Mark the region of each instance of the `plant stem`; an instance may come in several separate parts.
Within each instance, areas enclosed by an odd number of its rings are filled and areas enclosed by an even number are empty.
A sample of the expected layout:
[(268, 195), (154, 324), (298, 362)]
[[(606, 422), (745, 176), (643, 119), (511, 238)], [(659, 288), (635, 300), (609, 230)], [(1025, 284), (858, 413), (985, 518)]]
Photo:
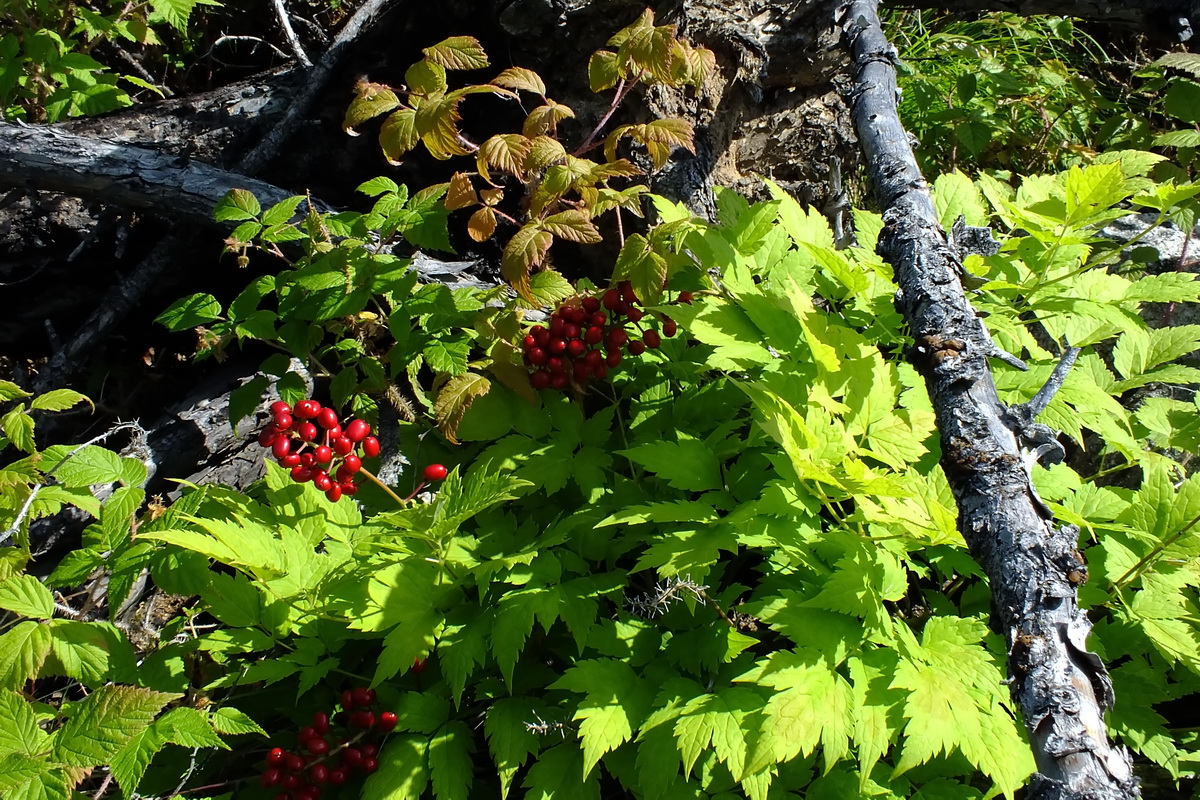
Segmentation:
[(378, 479), (375, 475), (365, 468), (359, 469), (359, 474), (366, 476), (369, 480), (373, 482), (394, 499), (401, 508), (407, 507), (406, 501), (398, 496), (391, 488)]
[(1200, 515), (1198, 515), (1176, 532), (1157, 545), (1148, 553), (1113, 583), (1113, 588), (1118, 591), (1124, 587), (1127, 581), (1140, 574), (1143, 569), (1164, 552), (1166, 548), (1173, 544), (1200, 521)]
[(627, 80), (622, 78), (617, 85), (617, 89), (609, 108), (582, 144), (571, 154), (577, 157), (582, 155), (597, 146), (596, 139), (603, 128), (609, 121), (619, 106), (624, 100), (632, 88), (636, 85), (638, 78), (637, 77)]

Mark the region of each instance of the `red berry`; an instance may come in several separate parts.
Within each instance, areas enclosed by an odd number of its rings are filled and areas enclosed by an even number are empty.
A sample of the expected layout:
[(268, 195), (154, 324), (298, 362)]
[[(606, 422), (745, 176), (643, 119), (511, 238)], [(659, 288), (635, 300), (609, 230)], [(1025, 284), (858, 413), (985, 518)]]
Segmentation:
[(551, 377), (550, 384), (551, 388), (558, 390), (562, 390), (566, 388), (569, 381), (567, 377), (564, 373), (556, 373)]
[(264, 771), (261, 775), (260, 782), (263, 787), (272, 787), (279, 783), (282, 777), (282, 771), (274, 766)]
[(557, 312), (551, 316), (549, 328), (549, 333), (551, 337), (555, 337), (560, 336), (566, 323), (564, 319)]
[(291, 441), (290, 437), (284, 436), (280, 436), (273, 441), (272, 448), (272, 452), (275, 457), (281, 459), (289, 454), (291, 447)]
[(314, 453), (317, 463), (326, 464), (332, 460), (333, 454), (332, 448), (322, 445), (315, 448)]
[(584, 336), (585, 341), (590, 344), (598, 344), (603, 338), (604, 333), (603, 330), (600, 326), (592, 326), (587, 329)]
[(278, 430), (273, 426), (268, 426), (259, 433), (257, 441), (262, 447), (271, 447), (278, 438), (280, 434)]
[(602, 364), (596, 367), (595, 367), (593, 375), (597, 380), (603, 380), (607, 376), (608, 368), (606, 365)]
[(373, 757), (377, 756), (379, 749), (377, 745), (373, 744), (366, 744), (361, 748), (364, 756), (367, 757)]
[(287, 755), (286, 762), (286, 769), (291, 772), (296, 773), (304, 769), (307, 763), (303, 756), (292, 753)]
[(604, 362), (605, 357), (604, 353), (599, 350), (590, 350), (585, 356), (585, 362), (594, 368)]
[(441, 464), (431, 464), (425, 468), (423, 474), (426, 481), (439, 481), (445, 479), (448, 473), (447, 468)]
[(590, 295), (582, 300), (582, 308), (589, 313), (594, 313), (600, 310), (601, 304), (599, 299)]
[(333, 483), (328, 490), (324, 491), (328, 501), (335, 503), (341, 499), (343, 492), (340, 483)]
[(606, 358), (605, 362), (608, 367), (616, 367), (622, 361), (622, 354), (620, 350), (614, 350), (609, 352)]
[(311, 452), (306, 452), (301, 454), (300, 466), (309, 469), (313, 469), (316, 465), (316, 456)]
[(331, 446), (333, 450), (337, 455), (344, 456), (352, 452), (355, 444), (348, 436), (344, 435), (331, 440)]
[(321, 410), (321, 406), (317, 401), (310, 399), (305, 399), (296, 404), (293, 411), (294, 416), (301, 419), (310, 419), (317, 416)]
[(564, 359), (557, 357), (553, 357), (547, 360), (547, 367), (552, 374), (565, 371), (566, 363)]
[(644, 312), (639, 309), (631, 307), (627, 312), (627, 316), (630, 321), (635, 323), (640, 321), (644, 315)]
[(677, 331), (677, 325), (676, 321), (669, 317), (665, 317), (662, 326), (662, 335), (670, 338), (676, 335)]
[(630, 282), (628, 281), (624, 281), (618, 286), (620, 287), (622, 300), (627, 303), (632, 304), (639, 302), (637, 296)]
[(526, 350), (531, 349), (537, 346), (537, 340), (535, 336), (531, 334), (527, 334), (523, 340), (523, 344)]
[(312, 470), (303, 466), (299, 466), (292, 469), (290, 475), (293, 481), (300, 483), (306, 482), (312, 479)]
[(686, 304), (692, 304), (694, 298), (694, 294), (689, 291), (684, 291), (679, 293), (678, 302)]
[(330, 719), (328, 714), (324, 712), (315, 712), (312, 718), (312, 727), (317, 734), (324, 734), (328, 732), (330, 725)]
[(317, 733), (313, 727), (303, 727), (298, 733), (297, 738), (303, 748), (308, 740), (319, 737)]
[(277, 461), (282, 466), (290, 469), (301, 465), (301, 455), (296, 453), (292, 453)]
[(285, 789), (290, 791), (298, 788), (301, 784), (300, 779), (295, 775), (285, 775), (279, 784)]
[(294, 417), (290, 414), (282, 414), (274, 416), (275, 426), (282, 430), (290, 428), (294, 423)]
[(353, 727), (367, 729), (373, 727), (375, 720), (375, 715), (369, 711), (355, 711), (350, 718), (350, 726)]
[(620, 293), (615, 289), (609, 289), (604, 294), (602, 303), (605, 308), (611, 310), (616, 309), (620, 302)]
[(376, 726), (379, 731), (390, 732), (396, 728), (398, 723), (398, 718), (394, 711), (383, 711), (380, 715), (377, 721)]
[(377, 457), (380, 453), (380, 445), (377, 439), (372, 436), (368, 436), (361, 442), (363, 456), (372, 458)]
[(343, 494), (350, 496), (356, 495), (358, 491), (358, 486), (351, 481), (343, 481), (338, 484), (342, 487)]
[(351, 454), (346, 456), (343, 460), (342, 466), (350, 473), (353, 474), (361, 470), (361, 459), (355, 455)]
[(564, 338), (568, 340), (578, 339), (581, 333), (581, 329), (580, 325), (571, 323), (564, 326), (563, 333)]
[(273, 417), (282, 414), (291, 414), (292, 412), (291, 406), (282, 400), (273, 402), (269, 407), (269, 410)]
[(271, 766), (279, 766), (285, 763), (288, 755), (286, 751), (279, 747), (276, 747), (269, 751), (265, 759), (267, 764)]
[(317, 470), (313, 475), (313, 483), (316, 488), (321, 491), (327, 491), (333, 486), (333, 481), (326, 471), (322, 470)]
[(337, 786), (341, 785), (347, 781), (349, 774), (345, 769), (339, 768), (335, 768), (329, 772), (328, 782), (330, 785)]
[(344, 436), (354, 443), (360, 442), (370, 435), (371, 431), (370, 425), (363, 420), (359, 419), (354, 419), (346, 426)]
[(551, 376), (549, 372), (545, 370), (539, 370), (531, 375), (530, 380), (531, 386), (536, 389), (544, 389), (548, 387), (551, 381)]
[(368, 757), (364, 759), (362, 766), (365, 772), (372, 773), (378, 769), (378, 762), (376, 758), (372, 757)]
[(572, 339), (567, 346), (567, 354), (573, 358), (577, 358), (583, 355), (587, 349), (585, 342), (579, 339)]
[(589, 322), (593, 326), (602, 326), (606, 324), (607, 320), (606, 313), (599, 311), (591, 315)]
[(336, 412), (331, 408), (326, 407), (320, 410), (317, 416), (317, 422), (324, 428), (328, 429), (338, 425), (339, 421)]
[(658, 332), (653, 330), (649, 330), (642, 336), (646, 346), (652, 349), (656, 349), (660, 347), (661, 343), (661, 338)]
[(531, 329), (531, 334), (533, 335), (538, 346), (544, 347), (550, 336), (548, 329), (539, 325)]
[(412, 672), (419, 675), (424, 672), (428, 664), (428, 658), (415, 660), (412, 668)]
[(280, 792), (275, 795), (274, 800), (292, 800), (291, 795), (287, 792)]
[(354, 707), (353, 693), (349, 690), (344, 690), (341, 694), (340, 700), (342, 708), (348, 711)]
[(375, 692), (369, 688), (363, 687), (357, 687), (352, 690), (353, 700), (355, 706), (361, 708), (370, 706), (374, 702), (375, 696)]
[(628, 340), (628, 335), (623, 329), (617, 328), (609, 330), (607, 337), (607, 342), (610, 348), (618, 348), (624, 345)]
[(295, 793), (295, 800), (317, 800), (321, 797), (322, 791), (319, 787), (313, 786), (308, 786), (302, 788)]
[(318, 763), (312, 766), (309, 770), (309, 778), (315, 783), (324, 783), (328, 781), (330, 773), (329, 769), (326, 765)]
[(362, 763), (364, 756), (361, 750), (353, 747), (345, 749), (342, 753), (342, 763), (352, 767), (360, 765)]
[(548, 358), (548, 355), (546, 351), (536, 347), (527, 352), (527, 356), (530, 363), (536, 366), (541, 366), (545, 364)]
[(646, 344), (640, 340), (635, 340), (630, 342), (628, 348), (630, 354), (634, 356), (640, 356), (646, 351)]
[(550, 353), (559, 354), (563, 352), (566, 348), (567, 344), (565, 340), (561, 338), (552, 338), (548, 344), (547, 349)]
[(313, 754), (319, 756), (328, 753), (330, 749), (329, 743), (324, 738), (312, 738), (307, 741), (306, 745), (306, 749)]
[(585, 324), (590, 312), (586, 310), (581, 306), (578, 306), (571, 309), (569, 313), (569, 321), (577, 326), (581, 326)]
[(302, 440), (307, 442), (311, 442), (317, 439), (319, 432), (316, 426), (310, 422), (305, 422), (296, 427), (297, 432)]
[(573, 372), (574, 378), (577, 383), (584, 383), (592, 373), (592, 366), (585, 361), (581, 361), (574, 364)]
[(343, 431), (340, 425), (335, 425), (327, 429), (328, 434), (330, 439), (341, 437), (343, 435)]

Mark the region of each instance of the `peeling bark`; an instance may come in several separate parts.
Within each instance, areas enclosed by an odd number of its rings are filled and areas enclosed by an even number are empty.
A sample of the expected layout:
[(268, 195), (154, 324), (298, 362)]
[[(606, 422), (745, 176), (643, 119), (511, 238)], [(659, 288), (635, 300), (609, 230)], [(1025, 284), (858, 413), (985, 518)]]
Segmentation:
[(924, 377), (936, 414), (943, 452), (942, 465), (959, 507), (959, 529), (989, 578), (993, 599), (993, 625), (1006, 635), (1013, 695), (1022, 712), (1038, 767), (1027, 796), (1041, 800), (1115, 800), (1140, 796), (1128, 751), (1108, 742), (1103, 714), (1113, 703), (1112, 687), (1102, 662), (1085, 648), (1091, 624), (1078, 606), (1076, 588), (1086, 577), (1086, 568), (1076, 548), (1077, 528), (1058, 524), (1034, 491), (1029, 466), (1048, 449), (1047, 429), (1032, 421), (1066, 373), (1061, 368), (1045, 392), (1025, 407), (1006, 408), (999, 400), (987, 360), (997, 352), (963, 292), (959, 255), (947, 240), (896, 109), (895, 50), (887, 42), (877, 17), (877, 0), (854, 0), (844, 11), (843, 26), (853, 52), (856, 74), (852, 111), (885, 224), (877, 250), (894, 267), (898, 305), (914, 336), (913, 361)]

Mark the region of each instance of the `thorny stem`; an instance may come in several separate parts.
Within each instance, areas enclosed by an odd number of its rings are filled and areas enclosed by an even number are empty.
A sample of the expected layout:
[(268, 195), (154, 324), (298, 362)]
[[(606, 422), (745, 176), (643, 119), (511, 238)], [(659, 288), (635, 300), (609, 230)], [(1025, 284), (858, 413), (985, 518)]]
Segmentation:
[(609, 121), (619, 106), (637, 83), (639, 78), (635, 77), (629, 80), (621, 79), (617, 85), (617, 89), (609, 108), (582, 144), (571, 155), (578, 157), (594, 148), (597, 144), (596, 140), (600, 132)]

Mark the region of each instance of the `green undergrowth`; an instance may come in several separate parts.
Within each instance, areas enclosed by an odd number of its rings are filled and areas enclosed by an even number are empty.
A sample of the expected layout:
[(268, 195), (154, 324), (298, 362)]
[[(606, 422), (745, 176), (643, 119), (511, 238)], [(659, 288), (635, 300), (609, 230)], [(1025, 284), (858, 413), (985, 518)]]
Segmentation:
[[(268, 743), (288, 747), (314, 710), (329, 709), (346, 686), (370, 682), (399, 721), (382, 745), (378, 771), (325, 797), (635, 797), (978, 798), (1016, 794), (1035, 766), (1005, 682), (1005, 642), (988, 629), (989, 588), (959, 534), (924, 385), (907, 361), (890, 268), (872, 252), (880, 217), (855, 211), (859, 245), (838, 251), (825, 218), (768, 184), (773, 200), (754, 205), (721, 191), (719, 222), (705, 223), (669, 201), (654, 199), (662, 234), (651, 239), (671, 290), (695, 291), (694, 303), (665, 306), (682, 331), (579, 395), (519, 392), (498, 378), (462, 406), (450, 445), (417, 402), (415, 420), (399, 425), (399, 447), (415, 462), (445, 461), (452, 471), (427, 502), (394, 506), (382, 492), (332, 503), (273, 464), (247, 494), (216, 485), (190, 486), (170, 508), (145, 503), (143, 465), (99, 446), (38, 448), (35, 419), (81, 401), (71, 393), (29, 398), (7, 383), (0, 523), (16, 535), (0, 553), (0, 607), (8, 612), (0, 638), (0, 790), (6, 798), (66, 798), (91, 769), (106, 768), (123, 795), (166, 796), (183, 784), (211, 787), (188, 796), (274, 797), (256, 781)], [(1171, 457), (1200, 447), (1193, 385), (1200, 371), (1176, 361), (1200, 347), (1200, 325), (1152, 330), (1138, 314), (1146, 303), (1197, 300), (1200, 286), (1189, 273), (1148, 274), (1095, 232), (1130, 205), (1168, 217), (1189, 213), (1200, 186), (1147, 179), (1159, 156), (1127, 156), (1010, 185), (949, 173), (934, 183), (943, 222), (995, 223), (1003, 241), (998, 254), (966, 260), (982, 287), (972, 295), (998, 345), (1027, 359), (1028, 372), (994, 364), (1003, 401), (1028, 401), (1054, 367), (1058, 339), (1083, 347), (1083, 356), (1044, 416), (1096, 467), (1034, 466), (1039, 493), (1062, 522), (1078, 525), (1090, 575), (1080, 598), (1097, 624), (1092, 646), (1112, 665), (1117, 701), (1110, 732), (1174, 779), (1194, 774), (1198, 744), (1160, 709), (1200, 690), (1200, 617), (1197, 613), (1200, 483)], [(242, 198), (243, 212), (260, 221), (272, 215), (310, 249), (225, 314), (239, 336), (266, 336), (331, 368), (321, 390), (378, 424), (372, 399), (399, 385), (436, 407), (437, 391), (395, 353), (461, 353), (461, 368), (495, 378), (496, 341), (518, 341), (521, 315), (488, 292), (416, 284), (405, 260), (381, 257), (356, 230), (384, 224), (381, 218), (316, 215), (302, 225), (287, 222), (299, 202), (263, 211)], [(29, 524), (66, 504), (94, 514), (83, 544), (43, 582), (27, 573)], [(183, 609), (148, 641), (112, 621), (145, 570)], [(370, 355), (346, 325), (367, 315), (394, 346), (377, 371), (360, 367)], [(63, 595), (100, 574), (107, 579), (107, 605), (62, 616)], [(635, 285), (660, 263), (648, 257), (624, 260)], [(279, 294), (270, 326), (261, 322), (262, 287)], [(1146, 387), (1157, 390), (1140, 404), (1122, 402)], [(87, 488), (99, 483), (113, 489), (101, 502)], [(396, 226), (433, 224), (419, 213)]]

